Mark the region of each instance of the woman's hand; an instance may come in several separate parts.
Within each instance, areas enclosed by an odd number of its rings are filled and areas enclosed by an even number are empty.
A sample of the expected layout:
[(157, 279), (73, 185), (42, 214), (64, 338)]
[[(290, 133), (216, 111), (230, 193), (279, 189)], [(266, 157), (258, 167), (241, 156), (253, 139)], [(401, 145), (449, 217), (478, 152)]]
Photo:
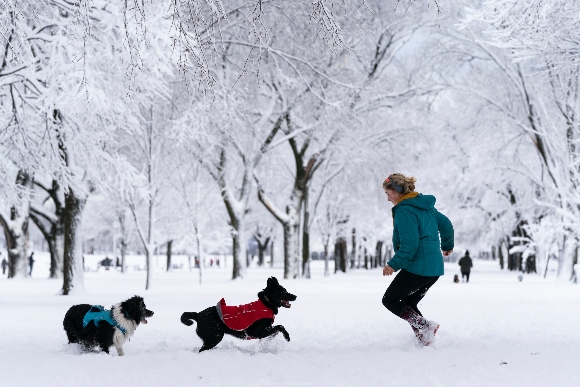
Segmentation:
[(453, 249), (448, 251), (443, 251), (443, 255), (445, 256), (449, 256), (452, 252), (453, 254)]
[(389, 276), (393, 274), (395, 270), (388, 265), (386, 265), (383, 270), (383, 276)]

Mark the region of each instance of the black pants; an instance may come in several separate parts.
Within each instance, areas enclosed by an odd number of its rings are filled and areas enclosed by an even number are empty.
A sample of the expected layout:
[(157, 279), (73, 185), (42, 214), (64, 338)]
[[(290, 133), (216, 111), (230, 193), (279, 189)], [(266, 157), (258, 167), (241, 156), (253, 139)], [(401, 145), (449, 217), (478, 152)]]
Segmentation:
[(465, 278), (466, 276), (466, 282), (470, 282), (469, 281), (470, 272), (461, 272), (462, 276), (462, 280), (464, 276)]
[(395, 315), (400, 316), (401, 312), (408, 306), (412, 308), (417, 314), (422, 315), (417, 306), (420, 300), (424, 298), (428, 290), (439, 278), (438, 276), (434, 277), (421, 276), (409, 272), (403, 269), (396, 276), (386, 291), (383, 297), (382, 302), (385, 307)]

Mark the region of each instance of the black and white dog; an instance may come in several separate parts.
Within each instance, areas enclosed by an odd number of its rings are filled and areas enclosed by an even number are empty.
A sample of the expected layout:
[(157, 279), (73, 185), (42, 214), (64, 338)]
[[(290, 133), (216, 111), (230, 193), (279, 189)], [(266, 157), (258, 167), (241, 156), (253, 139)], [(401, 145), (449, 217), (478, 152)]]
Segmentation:
[(290, 301), (295, 301), (297, 297), (280, 285), (275, 277), (270, 277), (267, 281), (267, 287), (258, 293), (258, 301), (238, 306), (227, 306), (223, 297), (217, 305), (205, 309), (200, 312), (184, 312), (181, 317), (181, 322), (186, 325), (191, 326), (194, 319), (197, 323), (196, 333), (204, 342), (199, 352), (214, 348), (223, 338), (225, 333), (241, 339), (260, 339), (280, 333), (290, 342), (290, 337), (283, 325), (272, 326), (279, 307), (291, 308)]
[(139, 296), (133, 296), (127, 300), (112, 306), (110, 310), (106, 310), (100, 305), (81, 304), (72, 306), (67, 312), (63, 321), (63, 326), (68, 338), (69, 343), (79, 343), (88, 348), (99, 347), (108, 354), (110, 346), (115, 346), (119, 356), (123, 356), (124, 352), (122, 346), (134, 333), (140, 323), (147, 324), (147, 318), (153, 316), (154, 312), (146, 308), (143, 298)]

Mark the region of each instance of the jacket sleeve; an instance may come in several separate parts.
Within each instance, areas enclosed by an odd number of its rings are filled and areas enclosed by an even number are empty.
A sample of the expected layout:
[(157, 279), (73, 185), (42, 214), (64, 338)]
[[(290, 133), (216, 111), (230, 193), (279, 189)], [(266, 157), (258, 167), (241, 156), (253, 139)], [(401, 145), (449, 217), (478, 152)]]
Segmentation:
[(441, 242), (441, 249), (444, 251), (451, 251), (454, 247), (454, 231), (453, 226), (450, 220), (446, 216), (435, 210), (436, 214), (437, 224), (440, 236)]
[(395, 227), (397, 227), (400, 237), (400, 244), (394, 256), (387, 264), (396, 271), (405, 268), (414, 256), (418, 248), (419, 242), (419, 229), (417, 217), (405, 208), (401, 208), (397, 212), (395, 219)]

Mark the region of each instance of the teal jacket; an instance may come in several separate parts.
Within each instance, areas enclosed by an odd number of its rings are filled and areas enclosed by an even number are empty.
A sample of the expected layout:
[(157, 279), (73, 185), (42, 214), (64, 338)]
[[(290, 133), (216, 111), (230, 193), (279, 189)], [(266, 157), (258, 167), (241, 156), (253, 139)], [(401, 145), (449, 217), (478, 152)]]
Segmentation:
[(396, 271), (403, 269), (414, 274), (425, 276), (440, 276), (444, 274), (443, 258), (441, 250), (448, 251), (454, 249), (454, 232), (452, 224), (448, 218), (436, 210), (434, 206), (436, 201), (435, 196), (412, 193), (406, 195), (407, 197), (392, 208), (394, 227), (392, 239), (395, 254), (387, 264)]

